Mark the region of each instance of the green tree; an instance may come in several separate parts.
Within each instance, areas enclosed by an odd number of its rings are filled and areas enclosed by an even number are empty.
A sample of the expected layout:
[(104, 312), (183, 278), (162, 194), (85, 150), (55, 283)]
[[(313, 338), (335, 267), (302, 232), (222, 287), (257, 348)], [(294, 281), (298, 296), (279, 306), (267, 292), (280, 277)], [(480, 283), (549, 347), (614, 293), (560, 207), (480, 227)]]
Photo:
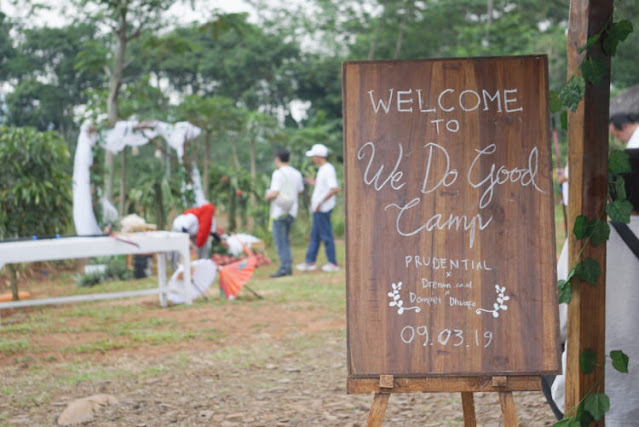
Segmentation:
[(144, 61), (148, 70), (157, 76), (168, 80), (171, 89), (185, 96), (197, 95), (202, 96), (210, 95), (210, 89), (215, 83), (211, 81), (205, 81), (201, 73), (201, 69), (204, 59), (205, 51), (213, 49), (214, 41), (214, 35), (199, 26), (194, 24), (189, 26), (179, 27), (161, 37), (147, 37), (141, 43), (144, 47), (137, 56), (140, 61)]
[(310, 53), (304, 55), (301, 60), (294, 64), (297, 82), (298, 82), (297, 94), (301, 99), (310, 101), (311, 104), (307, 112), (308, 117), (312, 117), (320, 112), (330, 119), (341, 122), (342, 112), (341, 71), (341, 59), (334, 57), (324, 57), (318, 54)]
[(182, 203), (186, 202), (182, 193), (183, 180), (185, 177), (183, 165), (179, 165), (169, 174), (166, 169), (172, 163), (166, 163), (162, 157), (157, 157), (151, 154), (156, 150), (155, 143), (140, 147), (140, 156), (131, 156), (132, 166), (127, 169), (127, 181), (132, 183), (128, 196), (128, 212), (138, 214), (156, 224), (159, 229), (164, 229), (167, 223), (168, 215), (171, 211), (180, 211), (185, 207)]
[[(112, 44), (110, 67), (104, 67), (107, 73), (109, 90), (106, 105), (108, 120), (112, 126), (120, 117), (118, 102), (121, 90), (125, 82), (125, 69), (130, 61), (127, 60), (127, 48), (130, 42), (138, 38), (146, 31), (153, 31), (161, 26), (161, 13), (170, 7), (176, 1), (172, 0), (77, 0), (76, 4), (83, 10), (90, 10), (92, 21), (104, 24), (111, 28)], [(113, 197), (113, 174), (114, 158), (110, 152), (105, 157), (105, 167), (108, 175), (105, 179), (105, 197), (111, 201)], [(126, 150), (123, 150), (122, 155), (120, 194), (124, 197), (124, 178), (126, 171)], [(122, 215), (124, 208), (124, 201), (123, 197), (120, 201), (120, 212)]]
[[(276, 117), (258, 112), (250, 112), (245, 123), (244, 135), (247, 140), (249, 148), (249, 165), (250, 175), (253, 182), (257, 182), (258, 143), (265, 144), (276, 139), (279, 134), (279, 126)], [(250, 200), (252, 209), (256, 208), (256, 196), (252, 194)], [(271, 159), (269, 158), (269, 164)]]
[(22, 127), (30, 126), (35, 128), (40, 131), (45, 131), (51, 129), (60, 129), (62, 123), (67, 120), (64, 116), (63, 109), (59, 108), (59, 103), (64, 96), (63, 92), (60, 87), (43, 83), (33, 78), (28, 78), (23, 80), (7, 95), (6, 100), (8, 109), (7, 120), (7, 124), (11, 126)]
[[(38, 132), (33, 128), (0, 127), (0, 162), (3, 166), (0, 170), (0, 239), (14, 238), (35, 235), (45, 235), (65, 232), (70, 222), (72, 202), (71, 189), (71, 177), (66, 171), (69, 158), (69, 153), (65, 143), (56, 132)], [(9, 265), (11, 276), (11, 287), (14, 300), (18, 300), (18, 291), (16, 275), (17, 269), (16, 265)]]
[(6, 80), (10, 74), (8, 65), (12, 59), (17, 55), (12, 41), (11, 32), (13, 25), (4, 13), (0, 12), (0, 81), (6, 81)]
[(138, 120), (167, 120), (170, 113), (170, 109), (169, 100), (166, 94), (160, 89), (152, 85), (150, 81), (151, 76), (147, 74), (126, 86), (123, 91), (119, 109), (123, 117), (127, 117), (136, 116)]
[[(290, 41), (283, 35), (273, 33), (248, 22), (246, 14), (224, 14), (203, 25), (178, 28), (154, 43), (155, 49), (146, 55), (156, 55), (159, 59), (159, 64), (154, 68), (160, 78), (167, 78), (173, 89), (186, 95), (198, 95), (206, 97), (226, 97), (236, 100), (238, 105), (251, 110), (260, 108), (263, 112), (272, 113), (279, 109), (288, 109), (288, 104), (294, 97), (294, 85), (292, 78), (291, 64), (295, 62), (300, 54), (298, 45)], [(176, 50), (181, 54), (175, 55)]]
[[(210, 190), (210, 172), (212, 141), (218, 142), (228, 142), (231, 146), (231, 153), (235, 167), (239, 167), (239, 161), (237, 157), (237, 136), (243, 128), (246, 115), (245, 110), (237, 107), (232, 99), (221, 97), (212, 97), (204, 98), (197, 95), (186, 97), (183, 103), (178, 106), (175, 113), (178, 118), (191, 122), (203, 130), (203, 139), (204, 153), (200, 153), (197, 147), (192, 152), (192, 161), (197, 161), (202, 168), (203, 191), (207, 198), (211, 197)], [(228, 153), (228, 147), (220, 147)]]
[(617, 50), (615, 55), (612, 59), (611, 74), (611, 80), (614, 86), (621, 88), (626, 88), (634, 85), (639, 84), (639, 74), (637, 71), (637, 59), (639, 56), (639, 3), (631, 1), (616, 1), (614, 13), (615, 21), (624, 20), (628, 20), (633, 24), (634, 30), (623, 43), (623, 48)]
[[(248, 171), (244, 168), (238, 168), (231, 164), (225, 164), (219, 163), (212, 166), (210, 178), (210, 186), (212, 195), (211, 202), (217, 207), (223, 206), (228, 214), (228, 231), (235, 231), (237, 228), (237, 215), (240, 214), (243, 228), (247, 225), (247, 197), (251, 194), (256, 194), (263, 195), (268, 185), (268, 178), (261, 174), (257, 180), (253, 180)], [(260, 204), (261, 209), (258, 214), (253, 216), (255, 223), (266, 227), (268, 215), (267, 210), (267, 204)]]
[(7, 96), (9, 111), (8, 124), (16, 126), (33, 126), (40, 130), (56, 130), (69, 140), (75, 135), (74, 112), (75, 108), (86, 103), (87, 99), (84, 93), (88, 88), (101, 86), (101, 76), (93, 72), (79, 71), (75, 68), (77, 55), (82, 51), (84, 44), (96, 38), (96, 30), (94, 26), (85, 24), (74, 24), (58, 28), (39, 27), (21, 30), (20, 37), (16, 37), (17, 42), (13, 55), (7, 62), (7, 75), (14, 84), (14, 91)]

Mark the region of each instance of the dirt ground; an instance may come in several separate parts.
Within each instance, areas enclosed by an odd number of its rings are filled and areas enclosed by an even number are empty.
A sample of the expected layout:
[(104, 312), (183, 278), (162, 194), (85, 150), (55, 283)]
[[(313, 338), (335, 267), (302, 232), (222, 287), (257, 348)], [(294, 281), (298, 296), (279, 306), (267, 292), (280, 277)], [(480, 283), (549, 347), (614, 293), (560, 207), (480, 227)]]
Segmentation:
[[(157, 309), (157, 299), (152, 297), (94, 303), (114, 305), (139, 304), (159, 320), (168, 320), (171, 328), (187, 332), (209, 328), (211, 336), (207, 339), (184, 340), (177, 342), (72, 355), (54, 350), (62, 345), (88, 343), (99, 338), (100, 331), (68, 332), (82, 330), (81, 325), (68, 324), (64, 332), (48, 334), (40, 338), (43, 351), (35, 356), (0, 353), (0, 425), (48, 426), (55, 425), (61, 413), (74, 400), (102, 393), (113, 396), (118, 402), (98, 408), (88, 426), (364, 426), (373, 399), (372, 395), (347, 395), (345, 389), (347, 372), (345, 322), (344, 313), (328, 310), (310, 302), (284, 303), (269, 298), (267, 290), (263, 300), (249, 299), (221, 305), (201, 304), (179, 309)], [(385, 426), (434, 426), (463, 425), (460, 394), (392, 394), (385, 417)], [(520, 426), (552, 425), (554, 418), (540, 391), (514, 393)], [(477, 393), (474, 398), (479, 426), (502, 426), (499, 401), (496, 393)], [(25, 311), (3, 316), (3, 322), (18, 323), (30, 313)]]

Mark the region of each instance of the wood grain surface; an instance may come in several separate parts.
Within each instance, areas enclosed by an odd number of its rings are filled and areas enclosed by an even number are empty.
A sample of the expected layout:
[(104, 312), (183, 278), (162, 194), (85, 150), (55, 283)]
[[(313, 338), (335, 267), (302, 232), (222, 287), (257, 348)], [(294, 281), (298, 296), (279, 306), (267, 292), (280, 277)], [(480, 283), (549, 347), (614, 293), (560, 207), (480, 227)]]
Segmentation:
[[(606, 74), (599, 85), (586, 84), (584, 97), (576, 111), (568, 113), (568, 138), (570, 174), (569, 186), (570, 202), (568, 206), (568, 224), (574, 224), (577, 216), (584, 215), (590, 218), (598, 218), (607, 202), (608, 168), (608, 126), (610, 90), (610, 73), (611, 59), (598, 43), (589, 50), (589, 56), (598, 60), (605, 66)], [(606, 245), (587, 245), (581, 256), (582, 244), (571, 232), (569, 236), (569, 266), (581, 257), (595, 259), (601, 268), (601, 274), (595, 286), (576, 280), (573, 285), (574, 292), (568, 308), (568, 317), (565, 403), (566, 413), (571, 414), (588, 393), (595, 389), (600, 393), (605, 393), (605, 372), (603, 363), (598, 363), (593, 373), (583, 374), (580, 365), (580, 356), (588, 349), (595, 352), (598, 362), (606, 359), (605, 333), (606, 329)], [(567, 46), (568, 70), (578, 70), (583, 56), (579, 49), (590, 38), (612, 24), (613, 1), (570, 0), (570, 19)], [(602, 426), (606, 423), (603, 418), (592, 423), (591, 426)]]
[(346, 62), (343, 66), (344, 149), (346, 207), (348, 359), (349, 378), (370, 378), (385, 374), (403, 377), (544, 374), (559, 371), (559, 358), (552, 178), (550, 156), (547, 60), (545, 56), (360, 62)]

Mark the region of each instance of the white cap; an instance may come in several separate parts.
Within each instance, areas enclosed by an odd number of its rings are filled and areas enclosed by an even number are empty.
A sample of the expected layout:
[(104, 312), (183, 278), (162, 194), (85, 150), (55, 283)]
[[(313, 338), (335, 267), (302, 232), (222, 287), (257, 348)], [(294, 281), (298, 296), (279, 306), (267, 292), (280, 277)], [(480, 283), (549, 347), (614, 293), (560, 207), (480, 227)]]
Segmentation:
[(199, 227), (199, 223), (198, 218), (194, 215), (190, 213), (178, 215), (175, 219), (172, 224), (172, 231), (179, 232), (185, 232), (192, 236), (197, 235)]
[(314, 144), (310, 150), (306, 152), (306, 156), (311, 157), (315, 156), (324, 157), (324, 158), (328, 157), (328, 149), (325, 145), (321, 144)]

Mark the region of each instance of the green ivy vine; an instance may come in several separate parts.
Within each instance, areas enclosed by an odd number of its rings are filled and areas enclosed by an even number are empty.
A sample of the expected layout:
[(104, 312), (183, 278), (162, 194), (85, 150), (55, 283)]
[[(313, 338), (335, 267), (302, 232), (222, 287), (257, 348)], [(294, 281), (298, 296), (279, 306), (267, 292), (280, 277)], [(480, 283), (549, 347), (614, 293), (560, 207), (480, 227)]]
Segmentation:
[[(584, 258), (584, 250), (589, 244), (595, 247), (609, 239), (610, 229), (606, 216), (615, 222), (629, 223), (632, 205), (627, 199), (622, 174), (631, 171), (628, 155), (622, 151), (614, 150), (609, 154), (607, 203), (596, 218), (591, 218), (581, 215), (576, 218), (573, 230), (575, 237), (582, 242), (581, 249), (566, 279), (558, 281), (559, 303), (570, 303), (576, 278), (594, 286), (602, 272), (601, 265), (593, 258)], [(632, 22), (624, 20), (608, 25), (611, 21), (606, 22), (601, 32), (590, 37), (585, 45), (579, 49), (579, 53), (587, 52), (579, 62), (580, 75), (573, 75), (559, 93), (550, 91), (550, 106), (552, 114), (561, 112), (562, 127), (567, 128), (567, 108), (574, 113), (585, 94), (586, 82), (596, 85), (600, 84), (607, 73), (606, 64), (601, 58), (592, 58), (590, 49), (599, 42), (604, 53), (611, 57), (615, 55), (618, 44), (626, 39), (633, 30)], [(587, 426), (593, 421), (601, 419), (610, 408), (610, 402), (606, 393), (600, 393), (601, 379), (587, 392), (577, 406), (566, 411), (563, 419), (554, 424), (555, 427), (580, 427)], [(596, 351), (587, 348), (580, 356), (580, 369), (585, 374), (592, 374), (598, 365)], [(621, 350), (612, 350), (609, 355), (616, 370), (623, 373), (628, 373), (629, 357)], [(611, 194), (615, 195), (614, 201)]]

